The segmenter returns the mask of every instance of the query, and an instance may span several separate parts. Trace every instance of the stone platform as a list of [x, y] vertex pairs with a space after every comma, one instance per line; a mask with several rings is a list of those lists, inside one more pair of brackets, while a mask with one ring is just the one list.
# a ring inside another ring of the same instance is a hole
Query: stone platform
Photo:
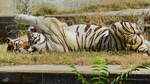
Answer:
[[[72, 68], [71, 68], [67, 65], [20, 65], [16, 66], [1, 66], [0, 69], [0, 84], [35, 84], [82, 84], [81, 81], [77, 80], [77, 76], [73, 73], [72, 72]], [[141, 69], [140, 71], [133, 72], [126, 81], [127, 81], [127, 84], [150, 84], [150, 70]], [[130, 69], [121, 69], [121, 66], [117, 65], [109, 65], [108, 68], [110, 72], [109, 78], [115, 78], [120, 74]], [[93, 73], [91, 66], [76, 66], [79, 72], [85, 77], [86, 77], [89, 81], [91, 77], [93, 77], [92, 73]]]

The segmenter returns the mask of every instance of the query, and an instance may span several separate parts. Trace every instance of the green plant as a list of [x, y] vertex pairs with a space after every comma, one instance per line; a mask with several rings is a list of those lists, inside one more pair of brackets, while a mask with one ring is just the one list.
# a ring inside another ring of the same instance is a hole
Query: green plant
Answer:
[[150, 63], [144, 62], [146, 63], [143, 63], [140, 65], [133, 68], [122, 74], [112, 81], [111, 84], [117, 84], [121, 83], [123, 79], [127, 79], [132, 72], [135, 71], [140, 71], [140, 69], [146, 69], [150, 68]]
[[19, 36], [26, 34], [27, 26], [23, 24], [19, 24], [16, 26], [19, 31], [18, 37]]
[[16, 7], [17, 13], [18, 13], [21, 14], [19, 13], [24, 14], [31, 14], [32, 12], [32, 4], [33, 6], [32, 2], [34, 1], [28, 0], [17, 0], [16, 4], [17, 2]]
[[[108, 76], [108, 72], [109, 74], [108, 69], [106, 62], [106, 60], [98, 57], [95, 57], [93, 63], [94, 65], [90, 68], [92, 68], [94, 72], [93, 71], [93, 75], [97, 75], [93, 77], [90, 79], [95, 82], [91, 83], [93, 84], [108, 84], [109, 83]], [[65, 57], [64, 56], [64, 60], [67, 64], [68, 65], [73, 69], [72, 72], [73, 72], [78, 76], [78, 80], [82, 80], [82, 84], [90, 84], [85, 77], [82, 76], [77, 69], [74, 64], [73, 64]]]
[[110, 55], [118, 55], [119, 56], [130, 55], [134, 52], [133, 51], [127, 50], [122, 50], [118, 51], [108, 51], [107, 53]]
[[73, 69], [72, 72], [76, 73], [74, 74], [78, 76], [78, 80], [81, 80], [82, 82], [82, 84], [90, 84], [86, 79], [85, 77], [81, 75], [77, 69], [74, 64], [73, 64], [65, 57], [64, 56], [64, 60], [67, 64], [68, 65]]
[[91, 79], [91, 80], [95, 80], [96, 81], [92, 84], [108, 84], [109, 82], [108, 77], [109, 73], [107, 63], [106, 65], [106, 60], [99, 57], [95, 57], [93, 63], [94, 65], [91, 67], [94, 72], [93, 75], [98, 75], [100, 76], [96, 76]]
[[[109, 82], [108, 76], [109, 74], [108, 67], [106, 63], [106, 60], [98, 57], [95, 57], [94, 62], [93, 61], [94, 66], [91, 67], [94, 72], [93, 75], [95, 76], [90, 79], [94, 81], [92, 84], [122, 84], [122, 81], [128, 78], [130, 74], [134, 71], [140, 71], [140, 69], [146, 69], [150, 68], [150, 63], [146, 62], [141, 64], [140, 65], [133, 68], [132, 68], [126, 72], [116, 77], [118, 78], [115, 79], [111, 82]], [[88, 82], [86, 78], [82, 76], [75, 66], [75, 65], [70, 62], [65, 56], [64, 58], [65, 62], [73, 69], [72, 72], [73, 72], [78, 76], [78, 80], [82, 80], [82, 84], [90, 84], [92, 83]]]
[[8, 59], [8, 60], [11, 65], [15, 65], [16, 63], [16, 58], [17, 57], [13, 56]]

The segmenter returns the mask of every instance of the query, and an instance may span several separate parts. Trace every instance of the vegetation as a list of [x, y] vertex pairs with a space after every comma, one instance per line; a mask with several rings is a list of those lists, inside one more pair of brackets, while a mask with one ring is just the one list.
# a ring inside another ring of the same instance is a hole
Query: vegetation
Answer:
[[[59, 20], [63, 22], [67, 23], [67, 25], [80, 24], [93, 24], [103, 26], [108, 26], [113, 23], [115, 22], [122, 21], [136, 22], [138, 18], [138, 16], [134, 16], [132, 15], [124, 17], [114, 16], [107, 16], [107, 17], [103, 15], [97, 14], [98, 15], [85, 16], [81, 16], [71, 17], [66, 19], [60, 18]], [[19, 35], [25, 34], [24, 33], [26, 32], [27, 28], [25, 25], [18, 25], [17, 28], [23, 32]], [[148, 29], [147, 31], [149, 31]]]
[[32, 11], [33, 7], [31, 5], [32, 3], [31, 2], [33, 1], [29, 0], [17, 0], [16, 5], [16, 7], [17, 13], [22, 14], [31, 14], [33, 10]]
[[[6, 50], [7, 45], [5, 44], [4, 44], [0, 46], [0, 65], [10, 65], [27, 64], [66, 64], [62, 61], [62, 57], [65, 56], [75, 64], [84, 65], [88, 65], [92, 64], [92, 60], [94, 56], [96, 56], [104, 58], [108, 61], [105, 62], [108, 64], [116, 64], [123, 65], [123, 67], [127, 67], [139, 65], [138, 64], [145, 61], [148, 62], [150, 61], [149, 59], [150, 57], [145, 54], [134, 53], [129, 51], [109, 52], [101, 51], [103, 52], [84, 52], [86, 51], [81, 52], [77, 52], [61, 53], [54, 52], [48, 53], [31, 53], [33, 54], [25, 53], [13, 53], [9, 52], [9, 54]], [[134, 15], [124, 17], [114, 16], [110, 16], [106, 17], [102, 15], [100, 15], [96, 14], [98, 15], [86, 16], [82, 16], [84, 17], [79, 16], [66, 19], [59, 19], [63, 22], [65, 22], [69, 25], [78, 24], [94, 24], [99, 25], [108, 26], [113, 23], [119, 21], [123, 21], [136, 22], [138, 18], [137, 16], [132, 16]], [[18, 25], [18, 28], [22, 30], [28, 29], [23, 25]], [[46, 10], [48, 11], [45, 6], [45, 8], [44, 11]], [[143, 2], [144, 4], [146, 0], [144, 0]], [[22, 33], [24, 34], [25, 31]], [[126, 0], [127, 3], [128, 0]], [[42, 13], [45, 14], [44, 12]], [[46, 6], [48, 5], [44, 5]]]
[[[109, 83], [108, 76], [109, 75], [108, 72], [109, 74], [108, 69], [106, 62], [106, 60], [104, 59], [100, 59], [99, 57], [95, 57], [94, 61], [93, 62], [94, 65], [91, 67], [93, 69], [93, 73], [94, 77], [90, 78], [92, 79], [90, 80], [94, 82], [92, 84], [108, 84]], [[64, 56], [64, 61], [73, 69], [72, 72], [74, 72], [77, 76], [79, 81], [80, 79], [82, 82], [82, 84], [91, 84], [84, 76], [82, 76], [75, 66], [75, 65], [70, 62], [72, 61], [70, 61], [66, 58]]]
[[[59, 53], [55, 52], [47, 53], [41, 53], [43, 54], [37, 53], [30, 54], [28, 53], [13, 53], [9, 52], [9, 54], [6, 50], [7, 45], [5, 44], [4, 44], [0, 46], [0, 65], [9, 65], [14, 64], [12, 65], [23, 64], [65, 64], [62, 60], [62, 56], [65, 56], [74, 63], [76, 64], [83, 65], [88, 65], [92, 64], [93, 55], [94, 56], [96, 56], [104, 58], [108, 61], [105, 62], [108, 64], [119, 64], [124, 66], [124, 67], [128, 66], [128, 67], [137, 65], [142, 62], [146, 61], [148, 62], [150, 61], [148, 56], [145, 54], [139, 54], [127, 51], [111, 52], [103, 52], [105, 51], [99, 52], [79, 52]], [[147, 7], [150, 5], [150, 1], [148, 0], [114, 0], [111, 2], [104, 2], [96, 4], [90, 4], [89, 6], [79, 10], [71, 11], [70, 12], [71, 13], [78, 12], [86, 12], [84, 11], [93, 12], [98, 11], [113, 10], [117, 10], [129, 8], [136, 8]], [[137, 16], [132, 16], [134, 15], [124, 17], [114, 16], [108, 16], [106, 17], [102, 15], [96, 14], [98, 15], [86, 16], [80, 16], [69, 18], [65, 20], [63, 19], [59, 19], [63, 22], [65, 22], [69, 25], [78, 24], [94, 24], [99, 25], [108, 26], [113, 23], [119, 21], [123, 21], [136, 22], [138, 18]], [[38, 5], [36, 15], [56, 14], [69, 13], [69, 12], [70, 11], [65, 12], [67, 11], [58, 10], [58, 7], [56, 7], [52, 5], [46, 4], [48, 5], [42, 4], [40, 5]], [[30, 13], [30, 10], [27, 10], [27, 3], [30, 0], [26, 0], [27, 2], [22, 2], [23, 6], [23, 9], [17, 9], [21, 11], [19, 12], [26, 13]], [[20, 30], [24, 30], [22, 34], [20, 35], [24, 34], [24, 33], [27, 28], [23, 25], [18, 25], [18, 27]], [[146, 30], [149, 31], [149, 30], [150, 29]], [[134, 60], [134, 64], [133, 62]]]
[[137, 66], [132, 68], [126, 72], [123, 73], [110, 83], [113, 84], [118, 84], [122, 82], [123, 80], [128, 78], [130, 74], [134, 71], [140, 71], [140, 69], [146, 69], [150, 68], [150, 63], [145, 62]]
[[64, 57], [65, 62], [73, 69], [72, 72], [74, 72], [77, 76], [79, 81], [80, 79], [82, 82], [82, 84], [124, 84], [121, 82], [127, 79], [128, 79], [129, 75], [134, 71], [140, 71], [140, 69], [146, 69], [150, 68], [150, 63], [145, 62], [137, 66], [132, 68], [126, 72], [125, 72], [120, 75], [115, 78], [117, 79], [115, 79], [110, 82], [109, 77], [108, 79], [109, 73], [108, 69], [105, 59], [97, 57], [96, 56], [94, 61], [93, 62], [94, 65], [90, 68], [92, 68], [94, 73], [93, 75], [95, 76], [91, 78], [92, 82], [88, 80], [82, 75], [80, 73], [77, 69], [73, 63], [66, 58]]
[[95, 57], [93, 63], [94, 64], [91, 68], [93, 69], [93, 75], [99, 75], [94, 77], [93, 76], [92, 81], [94, 81], [94, 83], [92, 84], [108, 84], [109, 82], [108, 78], [109, 74], [108, 68], [106, 63], [106, 59], [101, 58], [99, 57]]
[[61, 12], [61, 10], [59, 10], [59, 8], [52, 4], [48, 3], [49, 4], [45, 3], [41, 3], [43, 4], [38, 4], [36, 7], [36, 11], [34, 15], [39, 16], [47, 15], [52, 14], [59, 14], [57, 13]]
[[44, 15], [57, 14], [76, 13], [81, 13], [94, 12], [109, 11], [113, 11], [125, 9], [132, 8], [142, 8], [149, 7], [150, 5], [150, 1], [148, 0], [114, 0], [110, 1], [101, 1], [97, 3], [91, 3], [85, 7], [82, 8], [77, 10], [63, 11], [65, 10], [59, 10], [59, 8], [55, 6], [50, 4], [49, 6], [47, 3], [46, 3], [36, 6], [37, 7], [36, 11], [34, 15]]
[[121, 21], [136, 22], [138, 20], [138, 16], [134, 16], [132, 15], [123, 17], [119, 16], [106, 16], [98, 14], [94, 14], [96, 15], [86, 16], [87, 15], [83, 16], [79, 16], [73, 17], [66, 19], [66, 20], [62, 18], [63, 19], [60, 18], [59, 20], [63, 21], [61, 22], [65, 22], [69, 25], [78, 24], [93, 24], [105, 26], [108, 26], [115, 22]]
[[106, 1], [100, 2], [96, 4], [91, 4], [88, 6], [82, 9], [79, 10], [85, 12], [87, 11], [90, 12], [105, 11], [113, 11], [125, 9], [132, 8], [136, 9], [134, 8], [144, 8], [150, 6], [150, 1], [148, 0], [113, 0], [111, 1]]
[[69, 59], [73, 64], [82, 65], [89, 65], [93, 64], [93, 60], [95, 56], [106, 59], [106, 64], [117, 65], [122, 65], [122, 68], [125, 68], [135, 66], [139, 64], [139, 63], [146, 62], [150, 62], [150, 58], [147, 54], [137, 53], [129, 51], [125, 51], [113, 52], [114, 51], [107, 52], [103, 51], [99, 52], [88, 52], [84, 51], [80, 52], [70, 52], [66, 53], [60, 52], [62, 53], [57, 52], [43, 53], [45, 52], [41, 53], [36, 52], [34, 53], [30, 53], [26, 52], [22, 53], [17, 53], [7, 52], [7, 45], [5, 44], [1, 45], [0, 46], [0, 66], [7, 65], [23, 65], [40, 64], [66, 64], [63, 60], [64, 55], [67, 59]]

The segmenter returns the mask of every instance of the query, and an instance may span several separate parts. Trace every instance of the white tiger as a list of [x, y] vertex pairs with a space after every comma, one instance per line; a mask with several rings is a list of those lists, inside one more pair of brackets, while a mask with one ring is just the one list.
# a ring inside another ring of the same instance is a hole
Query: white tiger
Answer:
[[27, 33], [29, 41], [29, 44], [30, 46], [28, 50], [29, 52], [33, 52], [38, 50], [39, 51], [47, 51], [52, 48], [51, 47], [49, 44], [48, 42], [47, 44], [46, 37], [43, 35], [45, 34], [43, 34], [39, 31], [37, 31], [34, 27], [30, 26], [28, 29]]
[[[102, 48], [98, 47], [98, 44], [101, 44], [99, 43], [100, 37], [102, 40], [106, 38], [105, 37], [107, 38], [108, 34], [108, 30], [107, 32], [108, 28], [106, 27], [102, 27], [102, 28], [98, 26], [94, 25], [90, 26], [93, 28], [94, 29], [92, 29], [88, 32], [86, 33], [88, 34], [84, 33], [82, 34], [80, 30], [80, 36], [79, 33], [77, 33], [71, 30], [68, 32], [70, 36], [70, 37], [74, 37], [73, 39], [76, 43], [77, 44], [77, 48], [72, 49], [73, 51], [78, 50], [96, 50], [96, 51], [101, 49]], [[28, 37], [30, 38], [28, 39], [32, 39], [32, 41], [30, 40], [31, 44], [36, 45], [37, 41], [38, 42], [41, 44], [43, 44], [47, 42], [46, 40], [44, 36], [45, 35], [41, 35], [43, 34], [38, 32], [33, 32], [31, 33], [30, 31], [30, 36], [33, 38]], [[44, 48], [44, 49], [48, 49], [48, 47], [44, 46], [46, 47], [42, 47], [42, 45], [38, 45], [41, 49]], [[41, 41], [39, 40], [41, 39], [45, 39], [45, 40]], [[76, 27], [75, 24], [74, 27]], [[94, 35], [92, 34], [95, 33]], [[83, 32], [85, 32], [84, 30]]]
[[39, 17], [24, 15], [19, 15], [15, 17], [16, 21], [20, 23], [24, 23], [32, 26], [39, 31], [41, 31], [44, 35], [51, 48], [50, 49], [49, 51], [67, 52], [69, 51], [76, 50], [77, 50], [77, 45], [74, 39], [74, 37], [73, 32], [71, 32], [63, 26], [61, 22], [54, 18], [49, 18]]
[[62, 26], [62, 23], [55, 19], [49, 18], [42, 18], [31, 16], [24, 15], [20, 15], [16, 17], [16, 20], [19, 22], [34, 26], [37, 30], [41, 31], [47, 42], [50, 46], [50, 50], [48, 51], [56, 51], [63, 52], [81, 50], [92, 50], [96, 51], [103, 50], [119, 50], [129, 48], [136, 51], [148, 53], [149, 55], [149, 41], [143, 38], [141, 32], [143, 32], [141, 26], [136, 24], [137, 23], [123, 22], [117, 22], [113, 24], [109, 27], [101, 27], [94, 25], [86, 25], [84, 24], [74, 25], [67, 28], [67, 27]]

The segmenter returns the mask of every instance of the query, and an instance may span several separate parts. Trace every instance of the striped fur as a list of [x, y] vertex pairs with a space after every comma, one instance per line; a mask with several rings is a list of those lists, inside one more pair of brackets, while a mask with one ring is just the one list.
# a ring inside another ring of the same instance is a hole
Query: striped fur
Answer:
[[[112, 24], [109, 29], [110, 36], [115, 39], [117, 45], [116, 48], [118, 51], [121, 47], [123, 49], [127, 49], [127, 48], [131, 50], [141, 52], [148, 53], [150, 56], [150, 45], [149, 41], [147, 41], [142, 35], [142, 31], [138, 28], [140, 28], [136, 23], [124, 22], [117, 22], [113, 24]], [[119, 44], [121, 45], [118, 45]]]
[[8, 46], [7, 49], [8, 51], [17, 52], [23, 52], [24, 50], [28, 50], [29, 46], [28, 42], [28, 38], [27, 35], [22, 35], [24, 36], [21, 36], [15, 39], [7, 38], [7, 42]]
[[[68, 31], [70, 31], [70, 37], [72, 37], [74, 41], [71, 42], [76, 42], [73, 44], [76, 44], [76, 47], [72, 47], [70, 51], [85, 50], [95, 50], [95, 51], [107, 49], [108, 47], [108, 45], [99, 45], [99, 44], [107, 42], [105, 43], [109, 42], [107, 41], [109, 37], [108, 34], [108, 27], [101, 27], [94, 25], [89, 25], [82, 24], [78, 25], [74, 25], [67, 28], [71, 30]], [[38, 32], [32, 32], [31, 34], [31, 31], [29, 36], [31, 37], [29, 39], [33, 47], [29, 50], [38, 49], [43, 49], [47, 50], [51, 49], [50, 44], [49, 46], [46, 40], [46, 38], [42, 33]], [[73, 30], [71, 29], [75, 29], [77, 26], [77, 30]], [[111, 45], [110, 47], [112, 47]], [[86, 30], [83, 30], [84, 29]], [[75, 31], [77, 32], [74, 32]], [[85, 40], [87, 41], [84, 41]], [[104, 47], [101, 47], [102, 46]]]
[[47, 41], [46, 42], [46, 38], [41, 32], [37, 32], [36, 29], [32, 29], [33, 30], [35, 31], [31, 31], [31, 28], [34, 28], [32, 27], [30, 27], [28, 31], [28, 35], [30, 48], [28, 50], [29, 52], [40, 51], [49, 51], [47, 50], [51, 49], [51, 47]]
[[51, 18], [37, 17], [25, 15], [17, 15], [19, 16], [15, 17], [16, 21], [20, 23], [20, 22], [23, 23], [33, 26], [39, 31], [42, 32], [45, 37], [46, 41], [47, 41], [51, 48], [48, 50], [50, 51], [65, 52], [72, 51], [72, 48], [73, 50], [76, 46], [77, 45], [73, 43], [77, 43], [74, 41], [74, 37], [69, 37], [72, 35], [69, 35], [73, 32], [68, 31], [63, 25], [61, 22], [54, 18]]
[[149, 54], [150, 50], [149, 52], [150, 45], [149, 41], [143, 38], [145, 37], [142, 36], [143, 30], [142, 32], [140, 28], [136, 23], [124, 22], [117, 22], [113, 24], [108, 28], [109, 27], [101, 27], [94, 25], [92, 25], [80, 24], [67, 27], [72, 31], [76, 32], [78, 46], [79, 50], [85, 48], [83, 49], [90, 50], [98, 51], [101, 50], [131, 50], [141, 52], [147, 53]]
[[[41, 32], [42, 33], [37, 32], [32, 34], [38, 37], [40, 37], [38, 40], [42, 42], [46, 42], [49, 47], [48, 46], [49, 49], [46, 48], [46, 46], [44, 46], [45, 49], [49, 51], [55, 51], [62, 52], [75, 51], [90, 50], [94, 51], [107, 50], [123, 50], [127, 49], [142, 52], [150, 54], [149, 48], [150, 46], [149, 41], [145, 40], [141, 33], [143, 32], [141, 26], [136, 24], [137, 23], [123, 22], [117, 22], [111, 25], [109, 26], [111, 27], [102, 27], [94, 25], [91, 25], [81, 24], [65, 27], [63, 26], [61, 22], [54, 18], [40, 18], [32, 16], [22, 15], [20, 15], [16, 17], [16, 20], [22, 23], [23, 23], [34, 26], [35, 29]], [[35, 45], [38, 43], [31, 42]], [[42, 38], [46, 38], [42, 41], [41, 38]], [[44, 47], [40, 47], [41, 49]]]
[[76, 25], [68, 26], [68, 29], [73, 32], [75, 32], [76, 36], [75, 34], [77, 44], [78, 46], [78, 50], [92, 50], [96, 51], [108, 49], [111, 47], [113, 47], [113, 45], [109, 45], [108, 46], [110, 37], [109, 35], [109, 31], [108, 33], [109, 28], [107, 27], [103, 27], [95, 25], [79, 24]]

